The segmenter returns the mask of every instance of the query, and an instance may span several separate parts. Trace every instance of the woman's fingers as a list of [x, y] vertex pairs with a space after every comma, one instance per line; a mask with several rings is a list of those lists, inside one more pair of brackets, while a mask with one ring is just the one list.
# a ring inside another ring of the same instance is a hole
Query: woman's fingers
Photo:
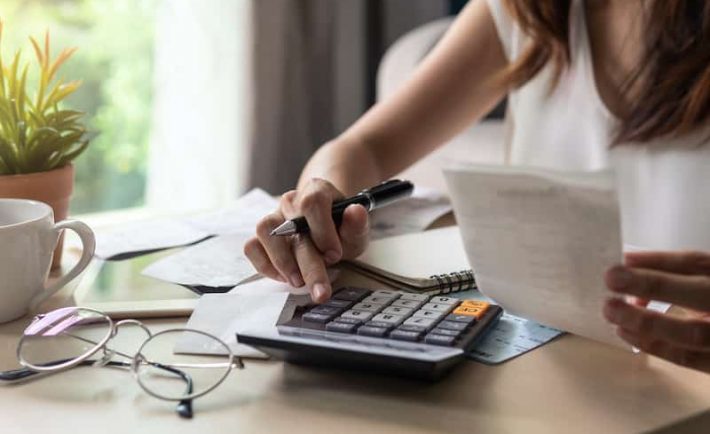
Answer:
[[690, 275], [674, 274], [662, 271], [638, 268], [631, 268], [619, 265], [608, 270], [605, 276], [606, 285], [614, 292], [632, 295], [645, 299], [652, 300], [664, 301], [680, 305], [701, 311], [710, 311], [710, 276], [700, 275]]
[[357, 257], [364, 251], [368, 244], [369, 240], [369, 219], [367, 210], [362, 205], [350, 205], [344, 210], [342, 223], [340, 227], [339, 232], [343, 247], [343, 258], [350, 259]]
[[683, 252], [630, 252], [625, 254], [625, 261], [627, 266], [637, 268], [643, 268], [682, 274], [701, 274], [710, 275], [710, 254], [704, 252], [688, 251]]
[[[273, 268], [275, 268], [282, 277], [281, 281], [288, 281], [292, 286], [297, 287], [303, 286], [304, 282], [299, 270], [299, 266], [291, 250], [290, 240], [285, 237], [271, 236], [271, 231], [277, 227], [285, 221], [284, 217], [279, 213], [272, 213], [261, 219], [257, 226], [257, 237], [261, 245], [262, 249], [267, 255]], [[256, 252], [256, 248], [252, 251]]]
[[252, 238], [245, 243], [244, 248], [244, 253], [254, 266], [257, 272], [266, 277], [283, 282], [287, 282], [272, 264], [267, 254], [258, 238]]
[[323, 255], [328, 264], [333, 264], [337, 262], [342, 258], [343, 250], [332, 215], [332, 205], [335, 200], [341, 197], [340, 193], [328, 182], [320, 179], [314, 179], [305, 188], [303, 192], [297, 199], [297, 204], [307, 221], [310, 229], [310, 236], [314, 244]]
[[620, 327], [617, 330], [617, 335], [630, 344], [644, 352], [654, 355], [680, 365], [710, 373], [710, 352], [696, 351], [691, 349], [679, 347], [667, 341], [654, 339], [642, 336], [631, 331]]
[[604, 316], [611, 322], [646, 341], [662, 341], [671, 342], [676, 346], [694, 350], [710, 352], [710, 321], [702, 319], [680, 318], [664, 314], [629, 304], [619, 299], [614, 298], [607, 301], [604, 307]]
[[330, 282], [322, 256], [308, 236], [296, 235], [293, 240], [293, 251], [295, 255], [303, 277], [307, 286], [310, 289], [311, 297], [315, 303], [321, 303], [328, 300], [332, 292]]

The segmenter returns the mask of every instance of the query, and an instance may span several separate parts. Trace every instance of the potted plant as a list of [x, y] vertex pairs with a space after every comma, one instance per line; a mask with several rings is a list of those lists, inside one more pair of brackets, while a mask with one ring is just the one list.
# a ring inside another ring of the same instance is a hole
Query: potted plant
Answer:
[[[5, 63], [0, 49], [0, 197], [33, 199], [47, 203], [53, 208], [56, 222], [65, 219], [67, 215], [70, 197], [73, 189], [74, 171], [71, 162], [87, 148], [86, 129], [80, 120], [84, 113], [64, 108], [63, 101], [78, 89], [81, 83], [77, 81], [66, 82], [58, 76], [58, 71], [64, 62], [69, 59], [76, 49], [64, 49], [53, 60], [50, 56], [50, 39], [47, 31], [42, 47], [34, 38], [30, 37], [37, 64], [21, 61], [21, 50], [17, 51], [9, 63]], [[54, 255], [53, 268], [57, 267], [61, 260], [62, 239]], [[1, 50], [3, 24], [0, 20], [0, 46]]]

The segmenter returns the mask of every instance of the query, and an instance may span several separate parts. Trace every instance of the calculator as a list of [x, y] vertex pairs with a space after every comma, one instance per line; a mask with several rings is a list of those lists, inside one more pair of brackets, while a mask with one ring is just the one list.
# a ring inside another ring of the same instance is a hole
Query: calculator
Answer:
[[237, 332], [237, 342], [252, 346], [274, 357], [291, 362], [380, 372], [418, 378], [438, 379], [463, 360], [465, 356], [497, 322], [503, 312], [501, 307], [484, 301], [466, 300], [445, 296], [434, 296], [387, 289], [373, 290], [363, 288], [348, 287], [337, 290], [329, 300], [323, 304], [296, 308], [293, 315], [271, 330]]

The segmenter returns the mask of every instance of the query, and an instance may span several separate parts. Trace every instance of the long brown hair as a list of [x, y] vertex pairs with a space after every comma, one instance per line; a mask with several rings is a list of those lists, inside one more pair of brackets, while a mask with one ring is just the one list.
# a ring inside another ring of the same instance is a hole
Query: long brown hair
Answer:
[[[622, 90], [627, 92], [634, 84], [637, 90], [629, 101], [628, 110], [621, 114], [614, 144], [625, 142], [645, 142], [661, 136], [678, 136], [695, 130], [710, 123], [710, 1], [700, 0], [651, 0], [647, 12], [642, 61]], [[570, 63], [569, 28], [570, 0], [505, 0], [506, 5], [524, 32], [529, 36], [531, 42], [519, 59], [508, 67], [504, 75], [504, 80], [513, 87], [520, 87], [539, 73], [549, 63], [553, 67], [553, 87]]]

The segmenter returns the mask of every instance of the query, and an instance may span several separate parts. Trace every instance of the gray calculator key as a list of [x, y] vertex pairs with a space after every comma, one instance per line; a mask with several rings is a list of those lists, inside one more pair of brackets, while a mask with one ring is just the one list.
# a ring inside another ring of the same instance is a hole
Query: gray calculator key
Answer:
[[346, 318], [350, 318], [358, 320], [365, 321], [369, 320], [374, 314], [373, 312], [364, 311], [360, 310], [350, 310], [343, 313], [340, 318], [344, 319]]
[[455, 307], [451, 304], [446, 304], [434, 303], [430, 302], [421, 307], [422, 310], [429, 310], [441, 312], [445, 312], [447, 313], [453, 309]]
[[450, 314], [444, 319], [448, 321], [461, 322], [471, 325], [475, 323], [476, 322], [476, 318], [471, 316], [465, 315], [460, 315]]
[[394, 299], [395, 298], [384, 296], [382, 296], [370, 295], [361, 302], [363, 303], [367, 303], [376, 304], [387, 305], [391, 303]]
[[362, 302], [357, 304], [353, 306], [352, 310], [358, 310], [376, 313], [383, 309], [385, 305], [366, 302]]
[[425, 337], [424, 342], [428, 344], [438, 345], [445, 346], [451, 346], [455, 344], [456, 338], [452, 336], [448, 336], [439, 334], [430, 334]]
[[409, 331], [413, 331], [422, 333], [427, 331], [429, 327], [426, 327], [418, 325], [409, 325], [405, 323], [397, 328], [398, 330]]
[[341, 322], [332, 321], [325, 325], [326, 331], [336, 332], [341, 333], [353, 333], [357, 327], [357, 324], [352, 324]]
[[356, 325], [358, 325], [365, 321], [364, 319], [359, 319], [347, 317], [348, 318], [341, 316], [333, 319], [333, 321], [338, 322]]
[[428, 300], [430, 296], [423, 294], [404, 293], [400, 296], [400, 300], [409, 300], [423, 302]]
[[324, 305], [320, 305], [313, 308], [308, 312], [313, 313], [314, 313], [326, 315], [330, 315], [334, 316], [337, 315], [343, 311], [343, 309], [337, 307]]
[[455, 338], [458, 338], [463, 332], [464, 331], [460, 331], [447, 329], [436, 327], [430, 331], [430, 334], [438, 334], [442, 335], [451, 336]]
[[423, 301], [410, 300], [406, 300], [401, 298], [396, 300], [390, 305], [396, 307], [401, 307], [413, 309], [416, 309], [423, 304]]
[[371, 290], [360, 288], [344, 288], [335, 293], [332, 298], [339, 300], [354, 301], [358, 301], [370, 294]]
[[450, 297], [437, 296], [431, 298], [430, 303], [448, 304], [452, 304], [453, 305], [458, 304], [460, 300], [456, 298]]
[[404, 317], [400, 315], [386, 314], [385, 313], [376, 315], [372, 318], [372, 321], [387, 323], [393, 326], [400, 324], [404, 319]]
[[424, 327], [428, 329], [432, 327], [435, 324], [436, 320], [435, 318], [416, 317], [412, 317], [405, 320], [404, 325], [407, 326], [411, 326]]
[[319, 323], [325, 323], [329, 321], [333, 316], [334, 315], [329, 315], [310, 312], [306, 312], [301, 318], [305, 321]]
[[430, 318], [436, 321], [446, 314], [446, 312], [435, 311], [431, 310], [419, 310], [414, 313], [412, 317], [417, 317]]
[[457, 331], [461, 331], [467, 328], [468, 324], [461, 322], [448, 321], [447, 320], [440, 322], [437, 326], [437, 328], [453, 330]]
[[345, 309], [351, 306], [354, 302], [346, 300], [341, 300], [335, 299], [331, 299], [324, 303], [323, 305], [333, 307]]
[[373, 292], [371, 295], [374, 296], [384, 297], [392, 299], [396, 299], [400, 296], [400, 292], [392, 290], [378, 290]]
[[395, 306], [391, 306], [386, 308], [381, 313], [397, 315], [408, 316], [413, 312], [413, 308], [407, 308]]
[[376, 337], [384, 337], [389, 330], [389, 328], [377, 327], [370, 326], [364, 325], [358, 329], [357, 334], [360, 335]]
[[415, 331], [403, 329], [398, 328], [389, 333], [389, 338], [398, 340], [414, 342], [419, 341], [424, 332], [420, 331]]

